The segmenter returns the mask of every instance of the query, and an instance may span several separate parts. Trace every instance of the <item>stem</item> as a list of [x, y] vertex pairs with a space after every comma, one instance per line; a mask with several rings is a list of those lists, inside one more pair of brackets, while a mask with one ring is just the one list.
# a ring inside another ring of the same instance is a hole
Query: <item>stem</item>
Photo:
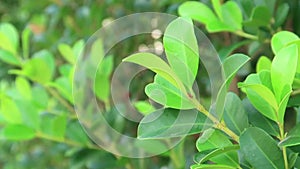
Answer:
[[[286, 147], [283, 147], [282, 149], [284, 161], [285, 169], [289, 169], [288, 159], [287, 156], [287, 152]], [[285, 138], [284, 129], [284, 125], [280, 123], [278, 123], [279, 128], [280, 132], [280, 140], [283, 140]]]
[[72, 112], [72, 113], [76, 114], [76, 113], [72, 105], [69, 104], [65, 99], [61, 97], [57, 91], [52, 89], [53, 88], [47, 87], [45, 85], [45, 87], [51, 95], [55, 98], [60, 101], [60, 102], [64, 107], [68, 109], [68, 111]]
[[254, 40], [258, 40], [258, 37], [247, 33], [242, 31], [243, 30], [239, 30], [235, 32], [234, 33], [234, 34], [239, 35], [239, 36]]
[[197, 100], [193, 99], [192, 101], [195, 105], [197, 110], [204, 114], [206, 116], [215, 124], [214, 127], [222, 131], [232, 138], [232, 139], [238, 143], [239, 143], [239, 136], [238, 136], [232, 131], [223, 123], [222, 123], [215, 117], [206, 110]]
[[298, 89], [294, 91], [291, 93], [291, 96], [299, 95], [300, 93], [300, 89]]

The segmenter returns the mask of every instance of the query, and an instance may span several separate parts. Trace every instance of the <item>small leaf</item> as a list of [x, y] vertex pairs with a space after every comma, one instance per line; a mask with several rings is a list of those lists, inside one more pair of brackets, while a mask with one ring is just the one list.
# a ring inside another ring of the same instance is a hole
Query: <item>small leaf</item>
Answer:
[[20, 60], [10, 52], [2, 49], [0, 49], [0, 60], [6, 63], [17, 66], [20, 66], [21, 64]]
[[31, 86], [30, 85], [28, 81], [24, 78], [19, 76], [19, 77], [16, 78], [16, 87], [20, 93], [23, 98], [29, 100], [32, 98]]
[[178, 83], [181, 83], [177, 77], [174, 72], [169, 66], [169, 65], [156, 55], [149, 53], [136, 53], [138, 54], [134, 54], [122, 60], [125, 62], [130, 62], [138, 64], [147, 68], [151, 70], [159, 75], [171, 83], [176, 87], [183, 89], [182, 85]]
[[180, 80], [190, 89], [193, 85], [196, 76], [198, 71], [199, 60], [199, 56], [197, 40], [195, 36], [193, 23], [190, 19], [182, 18], [178, 18], [170, 23], [167, 27], [164, 35], [163, 42], [168, 61], [171, 67]]
[[278, 102], [279, 103], [287, 93], [283, 92], [286, 85], [291, 86], [293, 82], [296, 72], [298, 57], [298, 50], [296, 45], [291, 45], [289, 46], [284, 48], [278, 52], [273, 60], [271, 70], [271, 79], [275, 95]]
[[217, 20], [218, 20], [216, 16], [210, 8], [204, 4], [200, 2], [190, 1], [186, 2], [183, 3], [183, 4], [179, 6], [178, 11], [179, 15], [185, 17], [189, 17], [202, 23], [206, 25]]
[[275, 21], [274, 25], [275, 29], [282, 25], [285, 22], [289, 12], [290, 7], [289, 7], [288, 3], [283, 3], [279, 5], [276, 11], [275, 17]]
[[27, 59], [29, 58], [30, 48], [29, 50], [30, 42], [30, 36], [32, 33], [30, 29], [29, 28], [25, 28], [22, 33], [22, 43], [23, 57]]
[[229, 92], [226, 97], [225, 110], [224, 116], [224, 120], [226, 124], [226, 126], [237, 134], [240, 135], [244, 130], [244, 129], [248, 127], [248, 120], [247, 115], [242, 104], [242, 102], [237, 95], [231, 92]]
[[226, 3], [221, 6], [222, 14], [222, 18], [224, 19], [224, 23], [232, 28], [234, 29], [232, 30], [242, 30], [242, 24], [243, 18], [242, 13], [239, 7], [236, 2], [232, 1], [227, 1]]
[[273, 168], [277, 168], [279, 169], [284, 168], [284, 164], [283, 157], [282, 153], [275, 140], [271, 137], [264, 131], [261, 129], [255, 127], [251, 127], [244, 131], [240, 137], [240, 145], [242, 154], [244, 155], [246, 159], [253, 167], [254, 168], [258, 169]]
[[140, 123], [138, 129], [138, 139], [149, 139], [168, 138], [184, 136], [199, 133], [201, 132], [203, 128], [211, 127], [213, 125], [211, 122], [207, 121], [207, 117], [201, 113], [195, 110], [184, 110], [182, 111], [174, 109], [166, 109], [162, 110], [158, 110], [144, 117]]
[[1, 114], [7, 122], [15, 124], [22, 123], [22, 117], [21, 113], [18, 108], [15, 101], [11, 99], [6, 97], [2, 97], [1, 100]]
[[155, 111], [155, 108], [147, 101], [138, 101], [134, 103], [134, 106], [137, 110], [138, 111], [144, 115], [147, 115]]
[[191, 169], [236, 169], [236, 167], [226, 166], [228, 165], [213, 164], [195, 164], [191, 166]]
[[267, 27], [270, 23], [272, 16], [272, 15], [269, 11], [267, 7], [268, 6], [258, 6], [254, 8], [252, 12], [251, 17], [249, 20], [244, 22], [243, 24], [246, 26], [252, 26], [258, 28], [262, 26], [263, 26]]
[[224, 17], [223, 19], [222, 11], [221, 6], [222, 8], [220, 1], [221, 0], [212, 0], [212, 4], [215, 12], [221, 21], [223, 21]]
[[218, 53], [219, 53], [220, 58], [222, 61], [223, 62], [232, 52], [241, 47], [250, 43], [252, 41], [246, 40], [238, 42], [237, 42], [228, 46], [224, 47], [222, 47]]
[[6, 139], [11, 140], [21, 141], [22, 140], [29, 140], [35, 137], [35, 131], [32, 129], [26, 126], [17, 124], [16, 125], [12, 124], [4, 127], [4, 129], [3, 134]]
[[257, 73], [261, 72], [263, 70], [269, 70], [270, 72], [271, 68], [271, 65], [272, 63], [270, 59], [265, 56], [261, 56], [258, 61], [257, 63], [256, 70]]
[[158, 103], [166, 107], [178, 109], [190, 109], [195, 108], [195, 105], [191, 102], [189, 98], [188, 98], [177, 88], [169, 82], [157, 74], [154, 79], [154, 83], [152, 83], [148, 84], [145, 88], [145, 92], [148, 97]]
[[58, 47], [59, 51], [65, 60], [72, 64], [75, 64], [75, 57], [73, 52], [70, 46], [66, 44], [62, 43], [64, 44], [60, 44]]
[[279, 146], [283, 147], [287, 147], [300, 145], [300, 124], [298, 124], [287, 134], [286, 138], [279, 143]]
[[[273, 35], [272, 39], [271, 40], [271, 44], [272, 50], [275, 55], [284, 47], [289, 43], [293, 41], [295, 41], [299, 39], [299, 37], [295, 34], [291, 32], [285, 31], [281, 31]], [[289, 58], [288, 56], [287, 58]]]

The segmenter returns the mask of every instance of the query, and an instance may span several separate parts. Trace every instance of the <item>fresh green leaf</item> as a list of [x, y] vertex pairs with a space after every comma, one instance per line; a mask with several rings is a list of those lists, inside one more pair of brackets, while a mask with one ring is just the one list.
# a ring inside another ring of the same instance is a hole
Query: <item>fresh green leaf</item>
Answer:
[[248, 120], [247, 115], [244, 109], [242, 102], [236, 94], [229, 92], [226, 97], [225, 108], [224, 119], [226, 126], [234, 132], [239, 135], [243, 132], [244, 129], [248, 127]]
[[19, 44], [19, 36], [17, 30], [12, 24], [8, 23], [1, 23], [0, 26], [0, 39], [1, 41], [0, 48], [2, 48], [9, 51], [10, 52], [14, 55], [18, 54], [17, 53], [17, 51]]
[[1, 111], [2, 115], [7, 122], [15, 124], [19, 124], [22, 123], [22, 116], [17, 106], [15, 101], [11, 99], [6, 97], [2, 97], [0, 102], [1, 104]]
[[162, 110], [158, 110], [144, 117], [140, 123], [138, 129], [138, 139], [151, 139], [166, 138], [177, 137], [194, 134], [201, 132], [203, 128], [211, 127], [213, 125], [212, 122], [208, 121], [206, 116], [199, 112], [195, 110], [185, 110], [167, 109]]
[[186, 2], [183, 3], [183, 4], [179, 6], [178, 11], [179, 15], [185, 17], [189, 17], [202, 23], [206, 25], [217, 20], [218, 20], [216, 16], [210, 8], [204, 4], [200, 2], [190, 1]]
[[32, 96], [31, 87], [29, 83], [25, 78], [21, 77], [17, 77], [16, 80], [16, 87], [20, 93], [23, 98], [29, 100], [33, 97]]
[[147, 101], [138, 101], [134, 103], [134, 106], [137, 110], [138, 111], [144, 115], [147, 115], [155, 111], [155, 108]]
[[224, 19], [224, 23], [229, 26], [234, 30], [242, 30], [242, 24], [243, 18], [242, 13], [236, 2], [232, 1], [227, 1], [226, 3], [221, 6], [222, 14], [222, 18]]
[[29, 140], [35, 137], [35, 131], [32, 129], [26, 126], [18, 124], [11, 124], [6, 126], [5, 125], [3, 133], [5, 138], [9, 140], [17, 140], [15, 141]]
[[191, 169], [236, 169], [236, 167], [226, 166], [228, 165], [213, 164], [195, 164], [191, 166]]
[[300, 124], [298, 124], [289, 132], [288, 133], [285, 139], [280, 142], [279, 145], [279, 146], [284, 147], [288, 147], [293, 146], [300, 145]]
[[263, 70], [271, 70], [271, 65], [272, 63], [270, 59], [265, 56], [261, 56], [258, 61], [257, 63], [256, 70], [257, 73], [261, 72]]
[[198, 71], [199, 60], [199, 56], [197, 40], [194, 31], [194, 27], [192, 21], [189, 19], [180, 17], [169, 24], [166, 29], [164, 35], [163, 42], [168, 61], [171, 67], [180, 80], [190, 89], [193, 85], [196, 76]]
[[0, 60], [6, 63], [13, 65], [20, 66], [21, 64], [20, 60], [14, 55], [10, 52], [2, 49], [0, 49]]
[[171, 83], [176, 87], [182, 89], [185, 87], [182, 87], [181, 83], [174, 72], [169, 66], [166, 62], [165, 62], [159, 57], [153, 54], [149, 53], [136, 53], [138, 54], [134, 54], [128, 57], [123, 60], [125, 62], [130, 62], [138, 64], [147, 68], [153, 71]]
[[[281, 31], [273, 35], [273, 36], [271, 40], [271, 44], [272, 50], [275, 55], [277, 55], [278, 52], [289, 43], [295, 41], [299, 39], [299, 37], [295, 34], [291, 32], [287, 31]], [[285, 57], [288, 58], [290, 57]]]
[[273, 60], [271, 70], [271, 79], [275, 95], [278, 103], [283, 99], [283, 97], [290, 91], [284, 92], [283, 92], [287, 85], [290, 86], [292, 85], [296, 72], [298, 57], [298, 50], [296, 45], [291, 45], [289, 46], [284, 48], [278, 52]]
[[65, 60], [72, 64], [75, 64], [75, 58], [72, 48], [68, 45], [63, 43], [58, 46], [59, 51]]
[[169, 82], [157, 74], [154, 79], [154, 83], [152, 83], [148, 84], [145, 88], [145, 92], [147, 96], [156, 102], [166, 107], [178, 109], [190, 109], [195, 108], [195, 106], [190, 100], [187, 96], [186, 96], [177, 88]]
[[67, 121], [66, 116], [62, 115], [58, 115], [46, 114], [42, 114], [40, 118], [41, 118], [40, 129], [42, 133], [55, 138], [59, 139], [63, 139], [64, 137], [67, 124]]
[[29, 28], [25, 28], [22, 33], [22, 44], [23, 56], [26, 60], [27, 59], [29, 58], [30, 48], [29, 50], [30, 42], [30, 37], [32, 33], [30, 29]]
[[221, 21], [223, 21], [224, 17], [223, 19], [222, 11], [222, 7], [220, 1], [221, 0], [212, 0], [212, 4], [215, 12]]
[[282, 152], [278, 146], [277, 145], [276, 141], [271, 137], [266, 132], [261, 129], [254, 127], [250, 127], [244, 131], [240, 137], [240, 142], [241, 152], [245, 157], [246, 159], [253, 167], [254, 168], [258, 169], [273, 168], [279, 169], [284, 168], [284, 164]]

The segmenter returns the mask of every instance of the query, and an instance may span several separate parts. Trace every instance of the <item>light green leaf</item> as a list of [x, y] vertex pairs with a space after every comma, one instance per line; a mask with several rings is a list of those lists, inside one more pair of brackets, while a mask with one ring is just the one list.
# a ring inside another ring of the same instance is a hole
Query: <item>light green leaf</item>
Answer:
[[20, 93], [23, 98], [27, 100], [30, 100], [32, 97], [31, 87], [28, 81], [24, 78], [19, 76], [19, 77], [16, 78], [16, 87]]
[[17, 106], [15, 101], [11, 99], [6, 97], [2, 97], [0, 102], [1, 104], [1, 111], [2, 115], [7, 122], [15, 124], [22, 123], [22, 116]]
[[189, 88], [191, 88], [193, 84], [198, 71], [199, 60], [199, 56], [197, 40], [195, 36], [193, 23], [190, 19], [184, 18], [178, 18], [170, 23], [167, 27], [164, 34], [163, 42], [167, 58], [170, 65], [173, 70], [180, 80]]
[[271, 40], [271, 44], [272, 50], [275, 55], [284, 47], [289, 43], [293, 41], [295, 41], [299, 39], [299, 37], [295, 34], [291, 32], [287, 31], [281, 31], [273, 35], [272, 39]]
[[32, 129], [26, 126], [18, 124], [12, 124], [4, 127], [4, 129], [3, 133], [5, 138], [9, 140], [17, 140], [15, 141], [29, 140], [35, 137], [35, 131]]
[[46, 114], [42, 114], [40, 118], [41, 120], [40, 127], [40, 131], [44, 134], [54, 138], [63, 140], [65, 134], [67, 123], [67, 121], [66, 116], [62, 115], [56, 115], [50, 114], [44, 113]]
[[244, 131], [244, 129], [248, 127], [248, 118], [243, 106], [242, 102], [237, 95], [231, 92], [229, 92], [226, 97], [224, 119], [226, 126], [234, 132], [239, 135]]
[[30, 41], [30, 37], [32, 33], [30, 29], [29, 28], [25, 28], [22, 33], [22, 43], [23, 57], [27, 59], [29, 58], [30, 49], [29, 48]]
[[236, 167], [227, 166], [227, 165], [211, 164], [195, 164], [191, 166], [191, 169], [236, 169]]
[[77, 40], [73, 46], [73, 51], [75, 58], [76, 61], [77, 59], [81, 53], [84, 47], [85, 42], [83, 41], [85, 40], [78, 40], [78, 42]]
[[66, 61], [67, 61], [72, 64], [75, 64], [75, 57], [72, 49], [69, 45], [62, 43], [64, 44], [60, 44], [58, 47], [60, 53]]
[[203, 128], [212, 127], [213, 123], [209, 121], [207, 121], [207, 117], [201, 113], [195, 110], [185, 110], [167, 109], [162, 110], [158, 110], [144, 117], [140, 123], [138, 129], [138, 139], [151, 139], [168, 138], [177, 137], [194, 134], [201, 132]]
[[1, 42], [0, 47], [1, 48], [5, 49], [12, 53], [14, 55], [18, 54], [17, 53], [18, 48], [19, 44], [19, 36], [17, 30], [12, 24], [8, 23], [1, 23], [0, 26], [0, 38]]
[[14, 55], [10, 52], [6, 50], [0, 49], [0, 60], [4, 62], [12, 65], [19, 66], [21, 65], [21, 61]]
[[256, 67], [256, 72], [258, 73], [262, 71], [263, 70], [271, 70], [271, 65], [272, 63], [270, 59], [265, 56], [261, 56], [258, 61]]
[[239, 84], [239, 87], [241, 87], [245, 88], [247, 96], [256, 109], [260, 111], [263, 115], [269, 118], [274, 121], [278, 121], [279, 119], [277, 118], [279, 118], [276, 111], [278, 110], [278, 105], [275, 97], [270, 89], [265, 86], [261, 84]]
[[149, 53], [136, 53], [138, 54], [134, 54], [122, 60], [125, 62], [130, 62], [138, 64], [147, 68], [151, 70], [159, 75], [171, 83], [176, 87], [182, 89], [184, 88], [179, 80], [177, 76], [174, 72], [169, 66], [166, 62], [165, 62], [159, 57], [153, 54]]
[[94, 91], [97, 97], [97, 98], [106, 103], [109, 101], [110, 95], [110, 88], [111, 90], [110, 82], [110, 78], [105, 75], [101, 74], [97, 74], [95, 80], [95, 84]]
[[239, 7], [236, 2], [232, 1], [227, 1], [226, 3], [221, 6], [222, 14], [222, 18], [224, 19], [224, 23], [232, 28], [234, 29], [232, 30], [242, 30], [242, 24], [243, 18], [242, 13]]
[[217, 20], [218, 20], [216, 16], [210, 8], [204, 4], [200, 2], [190, 1], [186, 2], [183, 3], [183, 4], [179, 6], [178, 11], [179, 15], [185, 17], [189, 17], [202, 23], [206, 25]]
[[155, 111], [155, 108], [147, 101], [138, 101], [134, 103], [134, 106], [137, 110], [138, 111], [144, 115], [147, 115]]
[[264, 131], [261, 129], [255, 127], [251, 127], [244, 131], [240, 137], [240, 145], [242, 154], [244, 155], [246, 159], [253, 167], [254, 168], [259, 169], [274, 168], [279, 169], [284, 168], [284, 164], [282, 152], [278, 146], [277, 145], [276, 141], [271, 137]]
[[289, 46], [284, 48], [278, 52], [273, 60], [271, 70], [271, 79], [275, 95], [278, 103], [280, 102], [287, 93], [283, 92], [286, 85], [291, 86], [293, 82], [296, 72], [298, 57], [298, 50], [296, 45], [291, 45]]
[[279, 145], [279, 146], [283, 147], [287, 147], [300, 145], [300, 124], [298, 124], [290, 131], [289, 131], [285, 139], [280, 142]]
[[195, 108], [194, 104], [190, 101], [190, 99], [186, 96], [177, 88], [169, 82], [157, 74], [154, 79], [154, 83], [152, 83], [148, 84], [145, 88], [145, 92], [147, 96], [156, 102], [166, 107], [178, 109], [190, 109]]

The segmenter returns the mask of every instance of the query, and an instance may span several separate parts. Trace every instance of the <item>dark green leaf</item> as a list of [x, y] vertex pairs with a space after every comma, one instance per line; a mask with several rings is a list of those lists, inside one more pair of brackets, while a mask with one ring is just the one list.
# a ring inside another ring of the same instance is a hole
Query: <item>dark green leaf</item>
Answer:
[[240, 137], [240, 143], [241, 151], [245, 157], [248, 162], [255, 168], [258, 169], [273, 168], [280, 169], [284, 168], [284, 164], [283, 157], [282, 153], [275, 140], [271, 137], [266, 132], [261, 129], [255, 127], [251, 127], [244, 131]]
[[283, 3], [279, 5], [276, 11], [275, 18], [275, 20], [274, 27], [277, 28], [283, 24], [285, 22], [289, 12], [290, 7], [289, 6], [287, 3]]
[[271, 14], [266, 6], [258, 6], [254, 8], [252, 12], [251, 17], [249, 20], [244, 22], [244, 25], [247, 26], [252, 26], [258, 28], [262, 26], [268, 26], [270, 23], [271, 17], [272, 19], [272, 14]]
[[233, 167], [225, 165], [213, 164], [196, 164], [194, 165], [193, 166], [192, 164], [191, 169], [236, 169], [236, 167]]

